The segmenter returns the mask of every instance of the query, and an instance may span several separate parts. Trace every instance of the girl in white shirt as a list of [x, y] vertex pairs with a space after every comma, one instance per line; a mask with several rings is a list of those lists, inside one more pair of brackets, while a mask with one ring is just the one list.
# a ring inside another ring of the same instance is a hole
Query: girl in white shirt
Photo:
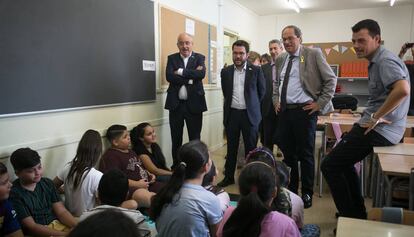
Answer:
[[100, 180], [102, 176], [102, 173], [94, 168], [102, 154], [102, 144], [101, 135], [96, 130], [87, 130], [83, 135], [79, 143], [75, 157], [71, 162], [67, 163], [54, 179], [55, 186], [59, 189], [64, 184], [65, 202], [66, 208], [75, 216], [79, 216], [86, 210], [93, 208], [95, 205], [97, 191]]

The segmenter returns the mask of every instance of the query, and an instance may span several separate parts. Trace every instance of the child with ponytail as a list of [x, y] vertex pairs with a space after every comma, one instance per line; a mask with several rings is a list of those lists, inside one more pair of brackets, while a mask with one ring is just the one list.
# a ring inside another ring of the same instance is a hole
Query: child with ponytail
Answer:
[[178, 153], [179, 162], [167, 184], [152, 198], [150, 216], [155, 221], [159, 237], [170, 236], [176, 236], [185, 237], [189, 236], [200, 237], [206, 237], [215, 236], [217, 227], [222, 218], [222, 211], [220, 207], [220, 202], [216, 195], [202, 187], [203, 176], [210, 171], [211, 163], [207, 147], [204, 143], [198, 140], [194, 140], [181, 147]]
[[294, 221], [287, 216], [276, 211], [272, 211], [270, 206], [277, 193], [277, 179], [273, 170], [268, 164], [258, 161], [247, 164], [240, 174], [238, 183], [241, 197], [240, 197], [237, 208], [231, 207], [226, 210], [223, 220], [220, 224], [217, 234], [218, 237], [233, 237], [231, 236], [246, 237], [299, 237], [300, 233]]

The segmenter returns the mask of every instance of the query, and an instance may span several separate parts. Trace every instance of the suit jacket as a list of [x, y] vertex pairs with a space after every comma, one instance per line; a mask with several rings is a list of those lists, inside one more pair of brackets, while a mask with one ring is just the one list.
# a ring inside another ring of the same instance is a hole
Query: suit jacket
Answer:
[[[323, 114], [333, 111], [333, 106], [331, 100], [334, 96], [337, 78], [324, 57], [321, 51], [315, 49], [307, 48], [303, 46], [300, 46], [299, 65], [300, 80], [305, 91], [320, 107], [320, 113]], [[276, 58], [276, 62], [277, 74], [273, 89], [273, 98], [274, 104], [279, 103], [279, 86], [281, 86], [280, 79], [280, 73], [288, 57], [288, 53], [285, 52]]]
[[[189, 110], [193, 113], [201, 113], [207, 110], [205, 95], [202, 80], [204, 79], [206, 71], [205, 62], [205, 56], [194, 52], [192, 54], [188, 60], [186, 68], [184, 66], [184, 62], [180, 55], [180, 53], [176, 53], [168, 56], [166, 71], [166, 78], [169, 83], [169, 86], [167, 92], [167, 96], [165, 105], [165, 109], [171, 110], [175, 110], [178, 106], [180, 102], [178, 94], [180, 89], [182, 85], [185, 85], [187, 89], [187, 94], [188, 96], [186, 102]], [[180, 68], [183, 68], [183, 72], [182, 76], [174, 74], [174, 70], [175, 71]], [[196, 70], [197, 66], [201, 66], [204, 68], [201, 70]], [[193, 84], [188, 83], [191, 78], [193, 80]]]
[[[257, 128], [262, 118], [261, 113], [261, 102], [264, 97], [265, 91], [266, 90], [264, 81], [263, 73], [260, 67], [247, 63], [246, 68], [245, 80], [244, 89], [244, 94], [249, 122]], [[235, 66], [233, 64], [221, 70], [221, 85], [224, 98], [224, 126], [226, 126], [228, 122], [229, 113], [230, 113], [233, 91], [233, 82]]]
[[262, 113], [262, 117], [268, 116], [269, 112], [274, 112], [274, 108], [272, 100], [273, 90], [273, 84], [272, 67], [270, 63], [261, 66], [262, 69], [265, 81], [266, 92], [265, 93], [261, 106]]

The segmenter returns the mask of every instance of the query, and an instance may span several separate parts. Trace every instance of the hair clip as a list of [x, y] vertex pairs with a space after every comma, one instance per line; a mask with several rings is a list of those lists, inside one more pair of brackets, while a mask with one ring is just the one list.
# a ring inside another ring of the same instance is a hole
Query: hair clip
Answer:
[[250, 151], [246, 157], [246, 162], [248, 162], [252, 155], [258, 152], [261, 152], [267, 155], [272, 161], [273, 166], [276, 167], [276, 162], [273, 154], [270, 153], [262, 147], [258, 147]]
[[184, 162], [180, 162], [180, 164], [184, 166], [186, 169], [187, 165], [185, 162]]

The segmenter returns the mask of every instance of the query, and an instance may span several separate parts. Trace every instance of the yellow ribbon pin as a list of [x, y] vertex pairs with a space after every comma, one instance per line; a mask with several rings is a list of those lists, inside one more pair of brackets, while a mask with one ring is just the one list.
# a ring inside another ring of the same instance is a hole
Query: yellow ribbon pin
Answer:
[[304, 56], [302, 55], [300, 59], [300, 62], [303, 63], [304, 63]]

